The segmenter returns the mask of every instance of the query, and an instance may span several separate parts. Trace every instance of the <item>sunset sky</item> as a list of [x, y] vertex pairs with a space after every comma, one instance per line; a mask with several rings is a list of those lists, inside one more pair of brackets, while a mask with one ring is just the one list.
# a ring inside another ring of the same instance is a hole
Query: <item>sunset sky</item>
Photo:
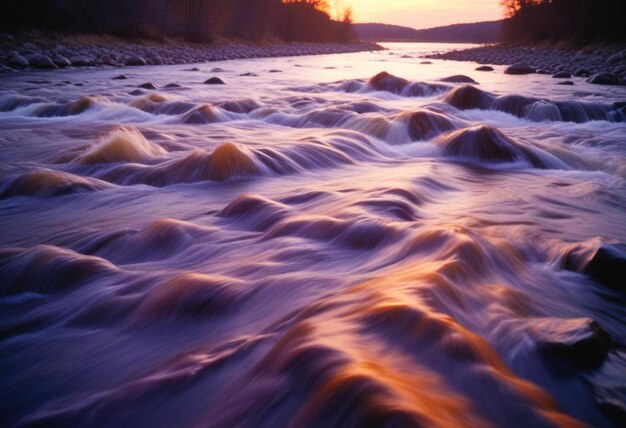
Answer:
[[464, 22], [495, 20], [502, 18], [503, 13], [500, 4], [500, 0], [341, 0], [337, 2], [346, 6], [351, 5], [354, 11], [355, 22], [378, 22], [408, 26], [419, 29]]

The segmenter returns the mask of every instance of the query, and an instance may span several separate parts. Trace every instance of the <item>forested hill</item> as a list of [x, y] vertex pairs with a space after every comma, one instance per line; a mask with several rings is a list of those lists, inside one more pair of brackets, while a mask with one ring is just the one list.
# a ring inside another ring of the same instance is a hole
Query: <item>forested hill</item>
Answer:
[[408, 27], [376, 23], [372, 23], [354, 24], [356, 32], [362, 40], [381, 41], [404, 41], [427, 42], [455, 42], [478, 43], [495, 43], [501, 41], [503, 26], [503, 21], [486, 21], [488, 22], [468, 23], [451, 25], [426, 29], [418, 30]]
[[27, 29], [59, 31], [69, 33], [90, 33], [116, 35], [125, 37], [180, 38], [195, 42], [205, 42], [220, 38], [260, 41], [276, 39], [301, 42], [348, 42], [355, 38], [351, 24], [350, 14], [346, 13], [344, 19], [340, 22], [330, 19], [328, 2], [315, 0], [0, 0], [0, 31], [15, 32]]

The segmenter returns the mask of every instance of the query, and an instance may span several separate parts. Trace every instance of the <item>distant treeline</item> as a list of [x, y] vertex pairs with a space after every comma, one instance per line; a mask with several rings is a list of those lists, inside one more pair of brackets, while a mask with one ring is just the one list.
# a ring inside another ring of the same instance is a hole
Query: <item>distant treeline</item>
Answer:
[[484, 22], [451, 25], [426, 29], [418, 30], [412, 28], [393, 25], [375, 23], [359, 24], [354, 24], [357, 33], [361, 39], [381, 42], [390, 41], [413, 42], [429, 42], [454, 43], [458, 42], [467, 43], [495, 43], [500, 41], [502, 36], [503, 21], [490, 21]]
[[210, 41], [216, 38], [232, 38], [257, 41], [262, 40], [280, 39], [285, 41], [312, 42], [347, 42], [356, 38], [351, 23], [351, 11], [347, 9], [339, 21], [330, 18], [328, 0], [83, 0], [0, 0], [0, 30], [15, 31], [26, 29], [35, 29], [82, 33], [110, 34], [127, 37], [178, 38], [198, 42]]
[[580, 43], [586, 43], [598, 41], [609, 42], [620, 42], [626, 40], [626, 0], [503, 0], [502, 3], [510, 19], [506, 21], [504, 32], [506, 42], [520, 42], [561, 41], [565, 40]]

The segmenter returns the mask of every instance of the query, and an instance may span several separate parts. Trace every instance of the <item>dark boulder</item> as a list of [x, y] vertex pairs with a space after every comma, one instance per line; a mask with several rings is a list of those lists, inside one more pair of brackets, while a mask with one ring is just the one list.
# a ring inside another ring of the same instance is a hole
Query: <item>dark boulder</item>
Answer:
[[28, 67], [30, 64], [28, 60], [22, 56], [18, 54], [15, 54], [11, 56], [7, 62], [7, 65], [14, 68]]
[[583, 273], [591, 277], [598, 282], [613, 289], [624, 292], [626, 291], [626, 244], [615, 244], [613, 245], [606, 245], [600, 246], [585, 267]]
[[558, 72], [552, 76], [552, 78], [559, 79], [568, 79], [572, 77], [570, 73], [566, 72]]
[[554, 362], [577, 366], [593, 366], [603, 361], [607, 354], [610, 342], [610, 336], [593, 320], [589, 318], [566, 319], [558, 318], [535, 318], [528, 320], [528, 333], [535, 342], [539, 352]]
[[150, 90], [156, 90], [157, 88], [157, 87], [154, 83], [148, 82], [143, 84], [142, 84], [137, 87]]
[[61, 55], [55, 55], [52, 60], [56, 66], [63, 68], [63, 67], [67, 67], [71, 66], [71, 62], [65, 57]]
[[119, 75], [114, 77], [113, 76], [112, 80], [127, 80], [128, 78], [128, 76], [124, 75]]
[[440, 79], [440, 81], [444, 82], [453, 83], [464, 83], [479, 84], [475, 80], [468, 76], [464, 75], [455, 75]]
[[212, 77], [203, 82], [205, 83], [203, 84], [218, 85], [222, 85], [226, 83], [220, 78], [218, 77]]
[[584, 68], [579, 68], [581, 69], [576, 70], [574, 74], [575, 77], [583, 77], [587, 78], [591, 75], [590, 71]]
[[70, 56], [69, 61], [70, 61], [72, 66], [77, 67], [85, 66], [89, 66], [93, 64], [93, 61], [88, 57], [84, 55], [75, 55], [71, 57]]
[[574, 82], [572, 81], [562, 81], [557, 83], [559, 85], [571, 86], [574, 85]]
[[56, 69], [57, 67], [48, 56], [40, 55], [38, 55], [30, 61], [31, 66], [35, 68], [42, 69]]
[[522, 75], [535, 73], [535, 68], [534, 68], [529, 65], [525, 63], [516, 63], [506, 68], [505, 72], [506, 74], [515, 75]]
[[145, 59], [141, 57], [134, 57], [127, 59], [124, 64], [124, 65], [129, 66], [143, 66], [147, 65], [147, 63]]
[[601, 72], [603, 73], [598, 73], [593, 76], [586, 81], [593, 84], [608, 85], [622, 85], [623, 83], [619, 77], [615, 74], [606, 72]]
[[490, 66], [482, 65], [484, 66], [480, 66], [475, 69], [477, 71], [487, 72], [494, 71], [494, 68]]

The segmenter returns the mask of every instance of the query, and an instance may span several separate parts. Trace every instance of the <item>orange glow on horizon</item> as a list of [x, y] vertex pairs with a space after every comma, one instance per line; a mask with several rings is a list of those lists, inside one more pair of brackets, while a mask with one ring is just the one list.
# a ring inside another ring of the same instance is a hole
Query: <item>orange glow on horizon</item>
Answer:
[[333, 0], [329, 2], [336, 8], [352, 7], [354, 14], [355, 22], [376, 22], [406, 26], [419, 29], [459, 23], [497, 20], [503, 18], [503, 11], [499, 0], [389, 0], [385, 1], [377, 0]]

